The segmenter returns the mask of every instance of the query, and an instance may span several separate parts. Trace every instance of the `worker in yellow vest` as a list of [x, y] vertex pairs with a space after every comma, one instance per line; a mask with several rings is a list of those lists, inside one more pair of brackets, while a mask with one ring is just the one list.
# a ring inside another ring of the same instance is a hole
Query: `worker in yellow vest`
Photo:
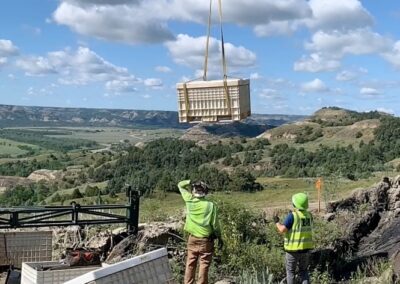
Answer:
[[298, 193], [292, 196], [292, 202], [295, 209], [289, 213], [281, 225], [278, 215], [273, 217], [278, 231], [282, 234], [285, 234], [284, 241], [284, 248], [286, 252], [286, 264], [287, 284], [295, 284], [295, 275], [296, 267], [299, 266], [299, 272], [302, 284], [310, 284], [308, 269], [310, 254], [310, 250], [314, 249], [314, 244], [312, 236], [312, 229], [313, 221], [311, 213], [307, 211], [308, 207], [308, 196], [304, 193]]
[[218, 217], [217, 209], [214, 203], [205, 199], [209, 189], [207, 185], [203, 182], [195, 182], [191, 184], [190, 180], [185, 180], [178, 183], [178, 187], [183, 199], [186, 204], [186, 220], [184, 229], [189, 235], [187, 246], [187, 254], [186, 267], [184, 281], [185, 284], [193, 284], [195, 280], [196, 267], [199, 259], [199, 274], [197, 284], [208, 284], [208, 271], [211, 264], [214, 248], [214, 239], [218, 239], [218, 243], [221, 248], [222, 244], [220, 228]]

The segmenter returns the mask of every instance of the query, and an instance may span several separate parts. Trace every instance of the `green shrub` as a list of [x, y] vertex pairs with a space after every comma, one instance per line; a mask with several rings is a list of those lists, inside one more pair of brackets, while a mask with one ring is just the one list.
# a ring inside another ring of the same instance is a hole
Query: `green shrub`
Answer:
[[249, 273], [249, 266], [255, 271], [264, 271], [268, 267], [269, 273], [274, 275], [278, 278], [282, 277], [285, 271], [282, 245], [283, 241], [276, 231], [272, 223], [267, 225], [261, 213], [258, 214], [239, 205], [223, 202], [217, 202], [218, 205], [222, 230], [222, 237], [224, 241], [224, 247], [221, 251], [216, 252], [220, 259], [220, 271], [228, 275], [239, 276], [243, 273]]
[[269, 269], [267, 268], [264, 270], [258, 271], [254, 269], [252, 270], [247, 270], [243, 272], [242, 273], [238, 278], [237, 282], [240, 284], [270, 284], [274, 283], [274, 278], [273, 274], [269, 273]]
[[313, 238], [315, 243], [315, 247], [318, 248], [326, 248], [332, 245], [332, 244], [335, 240], [340, 238], [343, 234], [342, 230], [338, 224], [334, 222], [329, 222], [319, 217], [315, 216], [314, 217]]
[[335, 282], [331, 277], [328, 267], [325, 267], [327, 268], [323, 270], [318, 267], [317, 268], [313, 270], [310, 274], [310, 277], [311, 283], [318, 284], [328, 284], [335, 283]]

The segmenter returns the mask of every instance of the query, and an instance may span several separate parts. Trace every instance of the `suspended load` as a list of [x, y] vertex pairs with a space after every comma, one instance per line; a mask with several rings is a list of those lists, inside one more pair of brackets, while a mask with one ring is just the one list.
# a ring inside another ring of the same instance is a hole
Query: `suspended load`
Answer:
[[194, 81], [186, 83], [177, 83], [179, 112], [179, 123], [215, 122], [222, 121], [239, 121], [247, 117], [251, 114], [250, 105], [250, 81], [239, 79], [228, 79], [224, 80], [202, 81]]
[[228, 79], [227, 70], [222, 23], [222, 0], [219, 0], [219, 11], [222, 59], [223, 76], [223, 80], [207, 80], [208, 59], [208, 55], [211, 21], [212, 0], [210, 0], [210, 8], [208, 22], [208, 30], [204, 63], [204, 71], [202, 80], [196, 80], [176, 84], [177, 89], [179, 114], [179, 123], [222, 122], [239, 121], [251, 115], [250, 92], [250, 79]]

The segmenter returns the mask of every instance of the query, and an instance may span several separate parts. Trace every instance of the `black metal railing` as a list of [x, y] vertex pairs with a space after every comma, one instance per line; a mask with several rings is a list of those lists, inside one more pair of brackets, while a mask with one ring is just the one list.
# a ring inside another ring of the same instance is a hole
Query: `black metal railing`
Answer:
[[[70, 226], [75, 225], [82, 226], [108, 224], [121, 224], [126, 223], [129, 234], [136, 234], [138, 230], [139, 214], [139, 195], [137, 191], [132, 191], [130, 186], [127, 190], [128, 204], [124, 205], [82, 205], [72, 202], [70, 206], [55, 206], [33, 207], [20, 207], [0, 208], [0, 229], [26, 228], [39, 227], [64, 226]], [[116, 212], [122, 212], [120, 215]]]

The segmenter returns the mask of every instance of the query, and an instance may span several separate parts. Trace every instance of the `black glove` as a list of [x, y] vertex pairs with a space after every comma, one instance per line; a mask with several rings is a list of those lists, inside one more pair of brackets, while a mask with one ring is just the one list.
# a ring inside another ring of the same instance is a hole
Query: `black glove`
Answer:
[[280, 219], [278, 216], [274, 215], [273, 218], [273, 220], [275, 224], [278, 223], [279, 223]]

